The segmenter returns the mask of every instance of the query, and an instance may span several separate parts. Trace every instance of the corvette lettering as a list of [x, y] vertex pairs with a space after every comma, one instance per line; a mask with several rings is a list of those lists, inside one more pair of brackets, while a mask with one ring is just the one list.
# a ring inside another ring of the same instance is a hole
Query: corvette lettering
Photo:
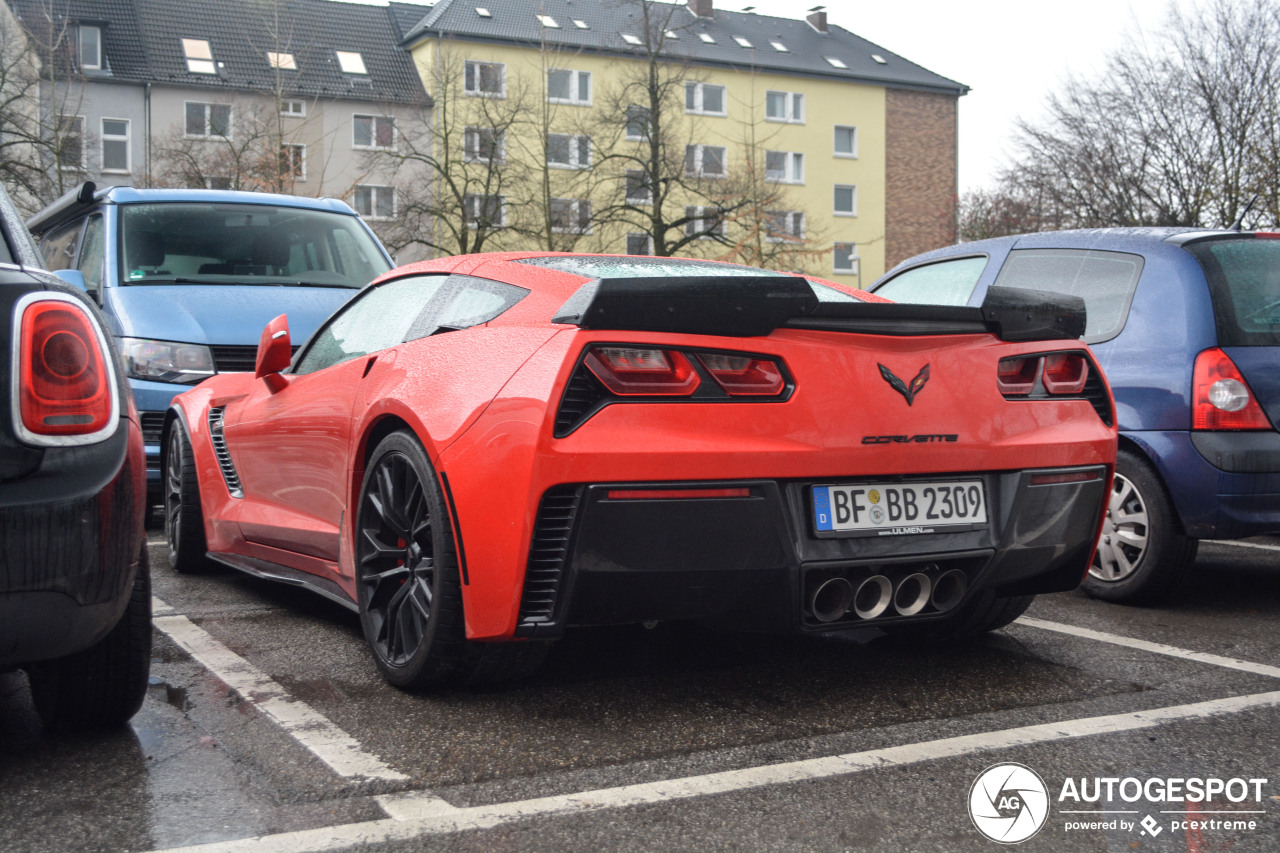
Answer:
[[895, 435], [863, 436], [861, 442], [866, 445], [901, 443], [930, 443], [939, 442], [952, 443], [958, 440], [958, 434], [919, 434], [917, 435]]

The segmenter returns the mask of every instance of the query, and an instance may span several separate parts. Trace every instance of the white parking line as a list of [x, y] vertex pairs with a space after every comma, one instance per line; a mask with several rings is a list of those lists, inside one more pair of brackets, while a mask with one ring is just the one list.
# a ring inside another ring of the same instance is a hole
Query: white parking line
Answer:
[[364, 751], [362, 745], [314, 709], [290, 696], [280, 685], [162, 601], [153, 598], [153, 624], [244, 699], [277, 723], [297, 741], [343, 778], [356, 779], [404, 781], [410, 777], [391, 768], [376, 757]]
[[1270, 692], [1130, 713], [1072, 720], [976, 734], [817, 759], [804, 760], [697, 776], [491, 805], [460, 808], [447, 806], [434, 796], [409, 794], [378, 798], [392, 818], [375, 821], [171, 849], [172, 853], [311, 853], [488, 828], [530, 818], [583, 813], [736, 792], [776, 785], [846, 776], [874, 769], [905, 765], [993, 750], [1144, 729], [1169, 723], [1280, 706], [1280, 692]]
[[1280, 678], [1280, 667], [1273, 666], [1204, 653], [1104, 632], [1053, 622], [1021, 616], [1016, 623], [1032, 627], [1154, 653], [1272, 677]]
[[1274, 551], [1280, 551], [1280, 546], [1261, 544], [1230, 540], [1225, 541], [1212, 540], [1207, 543], [1208, 544], [1259, 549]]

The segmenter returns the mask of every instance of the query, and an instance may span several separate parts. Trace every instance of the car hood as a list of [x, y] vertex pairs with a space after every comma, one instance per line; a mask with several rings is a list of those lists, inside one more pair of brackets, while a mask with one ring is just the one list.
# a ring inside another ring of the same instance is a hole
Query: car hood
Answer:
[[1228, 347], [1223, 349], [1238, 368], [1275, 428], [1280, 429], [1280, 347], [1262, 346], [1253, 347]]
[[170, 341], [224, 345], [256, 345], [266, 324], [278, 314], [287, 314], [292, 340], [304, 341], [328, 316], [359, 291], [355, 289], [259, 285], [250, 286], [152, 285], [130, 285], [106, 289], [106, 312], [115, 326], [114, 333], [121, 336]]

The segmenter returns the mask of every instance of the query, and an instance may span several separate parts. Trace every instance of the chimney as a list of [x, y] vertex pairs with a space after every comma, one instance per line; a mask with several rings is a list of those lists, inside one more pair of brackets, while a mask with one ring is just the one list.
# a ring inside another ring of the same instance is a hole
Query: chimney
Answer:
[[824, 6], [818, 6], [811, 9], [806, 19], [810, 26], [820, 33], [828, 33], [827, 13]]
[[687, 0], [687, 4], [689, 9], [696, 17], [710, 19], [714, 17], [713, 4], [713, 0]]

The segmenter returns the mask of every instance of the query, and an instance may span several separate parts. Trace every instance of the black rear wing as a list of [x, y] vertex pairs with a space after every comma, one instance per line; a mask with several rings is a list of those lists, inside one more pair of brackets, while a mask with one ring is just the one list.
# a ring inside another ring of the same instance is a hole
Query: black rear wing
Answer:
[[820, 302], [806, 279], [792, 275], [766, 276], [605, 278], [587, 282], [566, 301], [552, 321], [594, 330], [644, 331], [748, 337], [767, 335], [778, 328], [802, 329], [899, 336], [954, 334], [993, 334], [1006, 341], [1076, 340], [1084, 334], [1086, 314], [1084, 300], [1075, 296], [1011, 288], [989, 288], [981, 307], [924, 305], [866, 302]]

